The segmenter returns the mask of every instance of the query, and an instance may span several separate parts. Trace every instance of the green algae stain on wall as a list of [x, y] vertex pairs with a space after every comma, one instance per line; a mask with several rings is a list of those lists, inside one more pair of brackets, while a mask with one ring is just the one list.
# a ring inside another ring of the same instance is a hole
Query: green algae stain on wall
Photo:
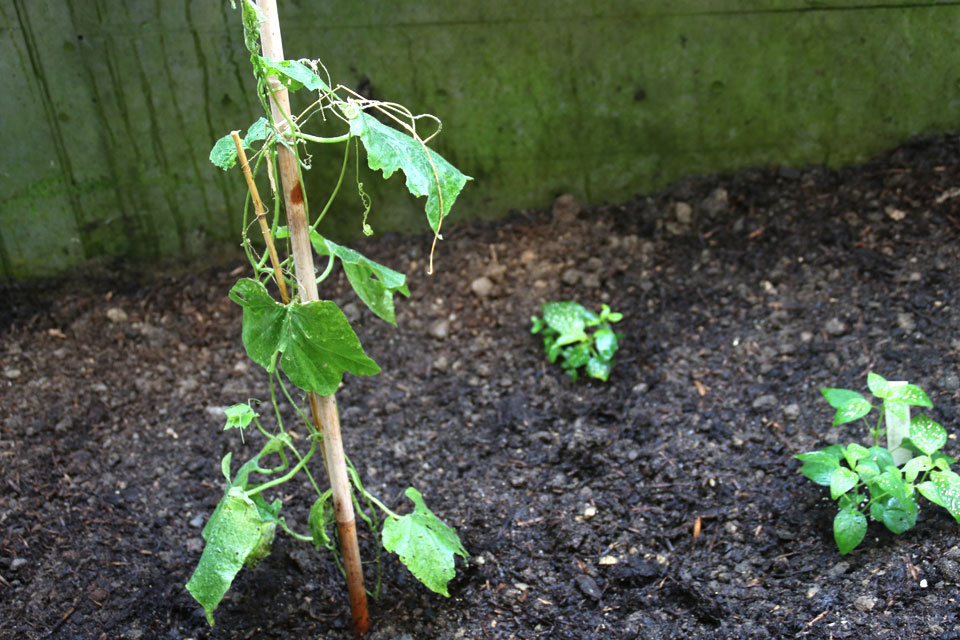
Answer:
[[[287, 57], [321, 57], [336, 81], [441, 117], [445, 130], [436, 140], [437, 150], [476, 179], [461, 196], [453, 220], [498, 218], [513, 208], [544, 207], [559, 193], [571, 191], [590, 203], [623, 200], [688, 175], [759, 165], [841, 164], [861, 160], [912, 136], [956, 130], [960, 121], [960, 2], [829, 0], [623, 0], [588, 4], [571, 0], [527, 3], [505, 2], [316, 3], [279, 1]], [[0, 170], [0, 278], [49, 277], [93, 257], [122, 255], [146, 260], [203, 254], [235, 240], [245, 190], [239, 173], [219, 171], [205, 161], [212, 143], [233, 128], [244, 128], [260, 115], [236, 13], [226, 3], [84, 0], [0, 0], [0, 70], [11, 89], [0, 93], [7, 140]], [[422, 228], [422, 212], [398, 184], [361, 177], [375, 201], [370, 220], [377, 232]], [[359, 233], [359, 200], [344, 188], [323, 229], [337, 239]], [[317, 156], [307, 177], [307, 194], [315, 204], [324, 201], [339, 169], [339, 152]]]

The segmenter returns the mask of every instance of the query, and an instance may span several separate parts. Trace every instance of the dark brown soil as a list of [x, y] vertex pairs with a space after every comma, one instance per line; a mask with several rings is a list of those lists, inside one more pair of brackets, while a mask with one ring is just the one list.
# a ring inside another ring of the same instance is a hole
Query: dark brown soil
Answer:
[[[832, 507], [824, 490], [799, 475], [794, 453], [865, 436], [856, 425], [831, 428], [832, 411], [818, 395], [822, 385], [864, 389], [867, 371], [920, 384], [936, 404], [931, 417], [959, 432], [960, 139], [948, 137], [914, 142], [866, 165], [838, 171], [760, 169], [685, 181], [647, 199], [593, 210], [516, 213], [502, 224], [449, 226], [437, 256], [438, 275], [423, 275], [430, 238], [387, 237], [360, 247], [369, 257], [409, 273], [413, 297], [398, 302], [398, 331], [362, 310], [342, 279], [327, 293], [345, 308], [382, 375], [347, 379], [338, 396], [347, 450], [372, 492], [404, 511], [403, 489], [416, 485], [436, 513], [458, 529], [473, 559], [460, 566], [448, 600], [427, 591], [391, 556], [384, 556], [384, 584], [373, 610], [374, 640], [467, 638], [959, 638], [960, 528], [944, 510], [924, 502], [916, 529], [896, 538], [875, 522], [860, 549], [840, 557], [831, 538]], [[242, 572], [219, 609], [214, 630], [184, 588], [203, 548], [199, 529], [221, 496], [220, 457], [247, 458], [262, 444], [256, 435], [222, 431], [222, 407], [253, 397], [267, 399], [266, 377], [246, 358], [240, 340], [240, 311], [225, 295], [244, 267], [143, 283], [94, 283], [94, 288], [17, 286], [6, 291], [0, 340], [0, 638], [16, 639], [350, 638], [344, 583], [331, 558], [280, 533], [270, 557], [256, 570]], [[546, 361], [528, 320], [542, 302], [565, 298], [597, 308], [603, 301], [624, 314], [620, 359], [609, 382], [572, 382]], [[299, 483], [278, 493], [292, 527], [303, 531], [312, 494]], [[483, 275], [493, 283], [490, 295], [478, 296], [470, 286]], [[960, 458], [960, 445], [951, 437], [945, 452]]]

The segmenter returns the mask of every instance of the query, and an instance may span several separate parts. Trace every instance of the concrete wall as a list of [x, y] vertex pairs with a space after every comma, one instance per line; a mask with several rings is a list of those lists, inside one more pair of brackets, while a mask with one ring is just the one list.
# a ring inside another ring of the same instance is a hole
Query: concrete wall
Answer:
[[[336, 81], [441, 117], [445, 125], [436, 148], [476, 181], [468, 185], [453, 214], [460, 218], [495, 218], [514, 208], [547, 206], [554, 195], [569, 191], [592, 203], [625, 199], [686, 175], [757, 165], [840, 164], [860, 160], [914, 135], [956, 130], [960, 124], [960, 2], [901, 0], [622, 0], [587, 3], [581, 0], [460, 2], [452, 0], [322, 2], [310, 0], [279, 0], [286, 56], [322, 58]], [[117, 255], [148, 259], [202, 255], [226, 243], [237, 245], [244, 188], [239, 172], [223, 173], [206, 162], [211, 143], [233, 128], [243, 128], [259, 116], [238, 15], [226, 1], [114, 0], [0, 0], [0, 120], [4, 136], [0, 165], [0, 278], [49, 277], [92, 258]], [[395, 177], [387, 183], [368, 175], [364, 183], [376, 200], [371, 220], [376, 230], [426, 231], [423, 215]], [[319, 203], [339, 162], [339, 151], [318, 150], [306, 193]], [[357, 198], [349, 194], [334, 211], [328, 231], [341, 238], [359, 229]]]

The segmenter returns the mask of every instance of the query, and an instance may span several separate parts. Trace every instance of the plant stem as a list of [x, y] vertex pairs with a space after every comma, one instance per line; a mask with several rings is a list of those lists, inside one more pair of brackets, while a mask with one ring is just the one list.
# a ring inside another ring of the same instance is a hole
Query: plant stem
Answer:
[[[335, 398], [310, 392], [309, 398], [314, 420], [323, 434], [322, 448], [333, 494], [334, 506], [344, 562], [355, 636], [361, 636], [369, 630], [369, 616], [356, 531], [353, 503], [346, 468]], [[277, 152], [279, 169], [301, 302], [305, 303], [318, 300], [318, 294], [303, 190], [299, 175], [298, 161], [288, 145], [278, 145]], [[284, 56], [276, 0], [259, 0], [258, 4], [264, 15], [265, 20], [261, 27], [263, 55], [273, 60], [284, 60]], [[291, 113], [288, 92], [275, 76], [266, 79], [270, 90], [270, 104], [273, 121], [279, 126], [288, 121]]]

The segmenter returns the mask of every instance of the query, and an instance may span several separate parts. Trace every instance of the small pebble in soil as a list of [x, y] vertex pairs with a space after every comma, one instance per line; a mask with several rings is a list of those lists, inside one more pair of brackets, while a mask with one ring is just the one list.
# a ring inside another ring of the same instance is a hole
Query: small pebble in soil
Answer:
[[22, 371], [18, 368], [13, 367], [9, 367], [4, 369], [4, 376], [9, 379], [13, 380], [18, 378], [22, 375]]
[[440, 319], [430, 325], [429, 332], [431, 336], [439, 340], [443, 340], [448, 337], [450, 330], [450, 322], [446, 319]]
[[582, 274], [580, 271], [574, 268], [569, 268], [563, 272], [561, 279], [566, 284], [572, 286], [577, 284], [581, 280]]
[[911, 313], [897, 313], [897, 324], [900, 329], [907, 333], [911, 333], [916, 330], [916, 323]]
[[786, 418], [790, 420], [795, 420], [799, 418], [801, 409], [797, 403], [790, 403], [784, 407], [783, 411]]
[[107, 319], [112, 323], [116, 324], [126, 322], [128, 319], [126, 312], [122, 309], [118, 307], [107, 309], [106, 313]]
[[866, 595], [857, 597], [854, 601], [854, 606], [859, 610], [863, 612], [868, 612], [873, 610], [879, 601], [875, 596]]
[[485, 276], [482, 276], [472, 281], [470, 286], [473, 293], [480, 297], [487, 297], [493, 293], [494, 286], [491, 280]]
[[835, 317], [833, 317], [826, 321], [823, 327], [828, 334], [835, 336], [843, 335], [847, 330], [846, 326], [842, 321]]
[[24, 566], [28, 564], [28, 560], [24, 558], [16, 558], [11, 561], [10, 566], [11, 571], [17, 571]]
[[572, 224], [581, 211], [581, 206], [574, 195], [570, 194], [565, 194], [556, 198], [553, 204], [552, 211], [554, 221], [563, 224]]
[[592, 598], [599, 600], [602, 596], [602, 592], [594, 579], [590, 576], [585, 574], [577, 575], [575, 579], [578, 586], [583, 593]]
[[775, 407], [778, 403], [777, 397], [773, 395], [767, 394], [768, 395], [763, 395], [757, 398], [753, 401], [752, 406], [755, 409], [763, 409]]

